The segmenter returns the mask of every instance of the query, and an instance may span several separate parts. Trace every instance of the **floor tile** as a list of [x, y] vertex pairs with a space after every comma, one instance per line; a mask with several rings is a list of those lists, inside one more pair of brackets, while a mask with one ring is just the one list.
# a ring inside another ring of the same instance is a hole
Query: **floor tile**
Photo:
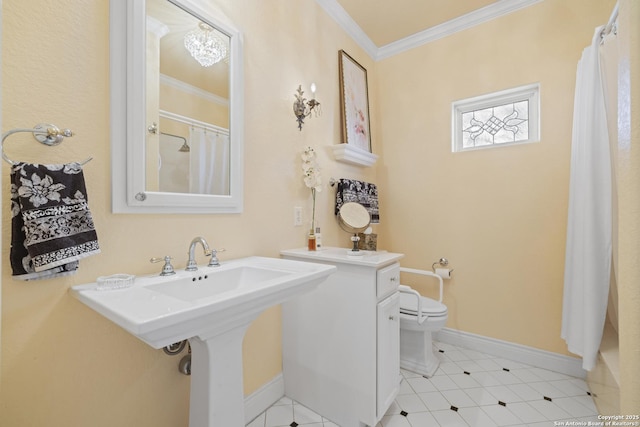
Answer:
[[399, 393], [400, 395], [405, 394], [411, 394], [415, 393], [414, 389], [411, 387], [409, 383], [407, 378], [404, 378], [400, 385]]
[[461, 361], [455, 362], [457, 366], [461, 369], [457, 372], [451, 372], [454, 373], [465, 372], [476, 373], [480, 372], [484, 372], [487, 371], [474, 360], [463, 360], [465, 361]]
[[412, 427], [408, 420], [406, 416], [400, 415], [392, 415], [388, 416], [384, 416], [381, 421], [382, 427]]
[[475, 388], [481, 386], [470, 374], [466, 374], [462, 373], [463, 374], [457, 374], [449, 375], [449, 377], [458, 387], [463, 389], [470, 388]]
[[498, 371], [492, 372], [492, 376], [500, 382], [501, 384], [505, 385], [518, 384], [524, 382], [521, 380], [511, 372], [502, 370]]
[[498, 400], [506, 403], [510, 403], [522, 401], [523, 399], [518, 396], [518, 395], [506, 386], [502, 385], [503, 386], [496, 386], [486, 387], [486, 390], [494, 396]]
[[410, 378], [406, 380], [414, 391], [416, 393], [421, 393], [433, 391], [437, 390], [432, 381], [426, 378], [422, 377], [417, 377], [415, 378]]
[[517, 417], [523, 422], [527, 424], [538, 422], [542, 422], [546, 420], [546, 417], [540, 413], [527, 403], [525, 402], [516, 402], [508, 405], [508, 409]]
[[481, 408], [493, 421], [496, 425], [501, 426], [517, 425], [522, 424], [521, 420], [509, 410], [507, 406], [497, 405], [490, 405], [486, 406], [482, 406]]
[[300, 404], [296, 404], [293, 408], [293, 420], [297, 423], [301, 425], [316, 423], [322, 424], [322, 417], [306, 407]]
[[576, 396], [585, 395], [588, 390], [586, 383], [585, 383], [584, 387], [578, 385], [570, 379], [563, 380], [549, 381], [549, 384], [563, 392], [564, 395], [569, 396]]
[[256, 418], [248, 424], [247, 423], [247, 427], [264, 427], [265, 425], [265, 413], [262, 413]]
[[446, 351], [445, 354], [449, 359], [450, 360], [455, 362], [456, 361], [470, 360], [469, 358], [464, 352], [460, 351]]
[[573, 397], [568, 397], [562, 398], [553, 399], [553, 403], [554, 403], [573, 417], [582, 417], [596, 415], [598, 411], [594, 411], [594, 410], [583, 405], [577, 398]]
[[529, 382], [544, 381], [540, 376], [536, 375], [532, 369], [514, 369], [509, 372], [516, 377], [522, 382]]
[[275, 403], [274, 402], [274, 406], [283, 405], [292, 405], [293, 403], [293, 401], [289, 398], [285, 396], [284, 396]]
[[396, 397], [396, 402], [401, 409], [409, 413], [416, 412], [422, 412], [427, 411], [427, 408], [423, 402], [418, 395], [415, 394], [411, 395], [404, 395]]
[[514, 392], [524, 401], [537, 400], [543, 399], [544, 395], [540, 392], [531, 387], [527, 384], [522, 384], [509, 385], [507, 388]]
[[492, 359], [478, 359], [480, 360], [475, 360], [476, 364], [477, 364], [487, 371], [496, 371], [504, 369], [494, 360]]
[[519, 362], [515, 360], [508, 359], [497, 357], [493, 359], [504, 368], [513, 369], [520, 369], [533, 368], [533, 366], [528, 365], [524, 363]]
[[459, 388], [448, 376], [433, 376], [430, 380], [437, 390], [441, 391], [443, 390], [447, 390]]
[[414, 427], [438, 426], [437, 422], [431, 413], [427, 412], [422, 412], [418, 413], [407, 414], [407, 419], [412, 427]]
[[531, 406], [543, 415], [549, 420], [562, 420], [571, 418], [571, 415], [559, 407], [555, 403], [544, 400], [537, 401], [528, 402]]
[[550, 381], [566, 379], [570, 379], [570, 377], [566, 375], [552, 371], [543, 369], [541, 368], [532, 368], [531, 370], [535, 373], [541, 378], [545, 381]]
[[480, 387], [478, 388], [473, 388], [464, 390], [467, 395], [471, 397], [471, 398], [476, 404], [481, 406], [484, 405], [497, 404], [497, 399], [488, 391], [484, 388]]
[[[500, 426], [523, 427], [548, 427], [557, 421], [597, 421], [597, 410], [592, 398], [587, 394], [588, 386], [584, 380], [501, 358], [443, 343], [434, 342], [435, 348], [445, 350], [437, 355], [442, 361], [434, 376], [428, 379], [418, 374], [402, 369], [403, 380], [400, 387], [400, 393], [376, 427], [487, 427]], [[341, 427], [309, 409], [287, 397], [284, 397], [251, 422], [246, 427], [290, 427], [294, 421], [301, 427]]]
[[277, 405], [269, 408], [266, 412], [266, 418], [265, 427], [274, 427], [289, 426], [293, 419], [293, 405]]
[[472, 407], [470, 408], [463, 408], [459, 409], [458, 413], [466, 422], [470, 426], [494, 427], [498, 425], [491, 419], [487, 413], [483, 411], [480, 407]]
[[437, 349], [441, 349], [446, 351], [450, 350], [452, 351], [457, 350], [457, 351], [461, 350], [461, 348], [450, 344], [437, 341], [434, 341], [434, 345]]
[[475, 360], [482, 359], [490, 358], [492, 357], [488, 355], [474, 350], [466, 349], [462, 349], [461, 351], [471, 360]]
[[493, 386], [502, 385], [493, 375], [494, 372], [489, 371], [485, 372], [479, 372], [471, 374], [475, 381], [477, 381], [480, 385], [485, 387], [489, 386]]
[[401, 373], [403, 376], [405, 378], [420, 377], [421, 375], [411, 371], [403, 369], [401, 369]]
[[583, 405], [588, 408], [591, 409], [592, 414], [597, 414], [598, 412], [597, 407], [596, 409], [595, 403], [591, 397], [585, 393], [584, 395], [577, 396], [573, 396], [574, 399], [578, 401]]
[[[459, 365], [465, 361], [462, 361], [457, 363], [455, 362], [444, 362], [440, 363], [438, 370], [435, 372], [438, 373], [455, 374], [463, 372], [465, 370]], [[467, 362], [472, 362], [470, 361], [466, 361]]]
[[441, 392], [437, 391], [435, 392], [423, 393], [419, 394], [419, 396], [429, 411], [434, 411], [439, 410], [450, 409], [451, 403], [443, 396]]
[[555, 387], [551, 384], [543, 381], [544, 382], [535, 382], [529, 383], [529, 386], [537, 391], [543, 395], [550, 398], [554, 398], [565, 397], [565, 395], [562, 391]]
[[443, 410], [439, 411], [434, 411], [431, 413], [441, 427], [468, 427], [468, 425], [457, 411], [447, 410]]
[[471, 397], [462, 390], [457, 389], [455, 390], [447, 390], [441, 392], [444, 397], [450, 402], [452, 406], [459, 408], [477, 406]]

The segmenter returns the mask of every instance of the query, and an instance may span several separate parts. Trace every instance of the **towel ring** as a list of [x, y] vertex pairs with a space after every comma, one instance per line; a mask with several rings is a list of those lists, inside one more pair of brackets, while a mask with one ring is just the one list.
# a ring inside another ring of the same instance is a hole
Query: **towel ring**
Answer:
[[[19, 128], [13, 129], [4, 133], [0, 142], [0, 150], [2, 158], [11, 165], [15, 165], [16, 163], [8, 157], [4, 151], [4, 140], [13, 134], [23, 132], [29, 132], [33, 133], [34, 138], [44, 145], [51, 146], [59, 145], [64, 139], [64, 137], [69, 137], [73, 136], [73, 132], [69, 129], [60, 129], [56, 126], [51, 124], [42, 123], [37, 125], [32, 129], [24, 128]], [[81, 162], [77, 162], [81, 165], [84, 165], [93, 159], [90, 157]]]

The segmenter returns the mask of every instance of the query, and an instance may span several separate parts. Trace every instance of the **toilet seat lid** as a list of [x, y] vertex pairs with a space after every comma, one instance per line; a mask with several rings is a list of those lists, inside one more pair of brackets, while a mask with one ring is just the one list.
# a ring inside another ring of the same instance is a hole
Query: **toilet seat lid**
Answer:
[[[425, 297], [421, 297], [423, 314], [432, 315], [443, 315], [447, 314], [447, 306], [435, 300]], [[400, 293], [400, 312], [406, 314], [417, 315], [417, 298], [413, 295], [404, 293]]]

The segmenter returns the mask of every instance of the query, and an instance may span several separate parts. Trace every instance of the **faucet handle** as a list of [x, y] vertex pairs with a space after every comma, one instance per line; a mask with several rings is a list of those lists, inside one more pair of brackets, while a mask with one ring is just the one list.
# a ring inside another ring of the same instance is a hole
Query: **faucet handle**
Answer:
[[220, 263], [217, 257], [217, 253], [226, 251], [226, 249], [222, 248], [220, 249], [212, 249], [211, 252], [211, 258], [208, 264], [208, 266], [220, 266]]
[[152, 263], [157, 263], [163, 261], [165, 263], [160, 274], [160, 276], [166, 276], [176, 274], [174, 268], [171, 263], [171, 257], [167, 255], [168, 256], [166, 256], [162, 258], [158, 257], [154, 257], [150, 259], [151, 264]]

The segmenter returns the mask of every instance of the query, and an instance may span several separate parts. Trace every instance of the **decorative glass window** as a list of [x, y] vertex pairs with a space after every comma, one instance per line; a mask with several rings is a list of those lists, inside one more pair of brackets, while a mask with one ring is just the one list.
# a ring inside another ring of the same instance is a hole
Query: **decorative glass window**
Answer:
[[452, 152], [482, 148], [509, 145], [517, 143], [539, 142], [539, 84], [534, 84], [454, 102], [452, 106], [453, 125], [452, 130]]

